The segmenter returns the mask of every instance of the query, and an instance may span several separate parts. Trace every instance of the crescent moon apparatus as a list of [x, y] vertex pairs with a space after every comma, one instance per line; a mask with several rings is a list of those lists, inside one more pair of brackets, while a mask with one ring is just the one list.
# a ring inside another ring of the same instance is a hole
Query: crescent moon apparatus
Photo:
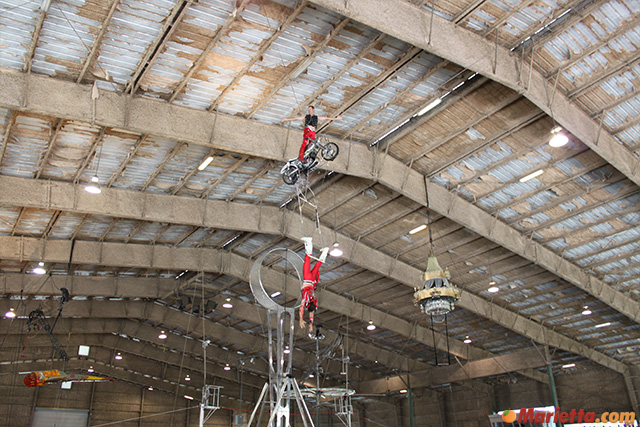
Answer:
[[[268, 310], [278, 311], [287, 309], [274, 301], [266, 291], [263, 284], [261, 276], [262, 265], [265, 259], [270, 255], [279, 252], [283, 252], [282, 258], [294, 267], [301, 286], [303, 279], [303, 260], [298, 254], [286, 248], [274, 248], [264, 253], [255, 260], [250, 272], [250, 286], [253, 294], [256, 299], [262, 306]], [[301, 300], [301, 296], [299, 296], [293, 308], [299, 307]]]

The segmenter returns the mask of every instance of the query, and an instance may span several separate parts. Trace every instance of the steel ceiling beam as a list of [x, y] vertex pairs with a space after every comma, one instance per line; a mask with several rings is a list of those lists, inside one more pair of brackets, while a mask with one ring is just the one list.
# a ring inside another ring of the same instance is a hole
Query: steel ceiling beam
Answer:
[[[210, 249], [203, 249], [156, 247], [146, 245], [86, 242], [76, 241], [71, 263], [112, 266], [132, 266], [180, 271], [187, 269], [197, 271], [218, 272], [240, 278], [247, 281], [253, 261], [232, 253]], [[419, 325], [415, 326], [410, 322], [323, 289], [318, 289], [318, 298], [334, 312], [367, 322], [372, 319], [376, 324], [433, 347], [432, 331]], [[50, 240], [45, 246], [40, 239], [10, 238], [0, 237], [0, 259], [34, 259], [55, 262], [68, 263], [72, 242]], [[467, 359], [476, 359], [489, 357], [490, 353], [465, 344], [455, 339], [449, 339], [449, 349], [454, 355]], [[275, 283], [284, 283], [285, 275], [269, 268], [262, 276]], [[296, 299], [299, 294], [299, 286], [289, 279], [289, 286], [282, 292]], [[441, 334], [436, 333], [436, 345], [441, 350], [447, 350], [446, 338]]]
[[[216, 148], [281, 161], [296, 156], [301, 133], [277, 126], [265, 125], [235, 117], [218, 115], [213, 127], [215, 114], [115, 93], [105, 92], [97, 101], [96, 122], [109, 124], [114, 127], [154, 134]], [[640, 303], [586, 272], [576, 265], [457, 195], [438, 185], [429, 184], [430, 206], [435, 211], [550, 271], [594, 296], [635, 321], [640, 322]], [[17, 72], [2, 72], [0, 76], [0, 104], [9, 108], [80, 120], [91, 121], [91, 87]], [[328, 165], [336, 172], [377, 181], [422, 205], [426, 205], [425, 176], [381, 152], [373, 152], [363, 145], [339, 141], [351, 155], [340, 156]], [[180, 197], [179, 208], [174, 211], [162, 210], [164, 219], [169, 214], [171, 219], [160, 222], [180, 222], [196, 220], [194, 225], [202, 223], [202, 205], [194, 212], [185, 206], [199, 201]], [[137, 193], [136, 201], [151, 198], [163, 198], [168, 196]], [[130, 203], [125, 199], [119, 199], [110, 209], [117, 207], [116, 211]], [[47, 210], [47, 190], [37, 202]], [[14, 203], [21, 207], [30, 197], [14, 199]], [[386, 261], [386, 272], [395, 261], [387, 256]], [[247, 141], [260, 141], [260, 144], [247, 144]], [[64, 183], [51, 183], [52, 189]], [[246, 225], [240, 224], [237, 229], [246, 230]], [[255, 223], [257, 217], [251, 217], [248, 222]], [[410, 278], [413, 287], [417, 276]], [[138, 205], [138, 216], [143, 213]], [[79, 199], [91, 196], [85, 193]], [[147, 215], [146, 220], [156, 220]], [[191, 126], [200, 122], [203, 126]]]
[[[218, 272], [241, 278], [247, 278], [253, 261], [232, 253], [215, 250], [127, 244], [90, 242], [81, 241], [75, 243], [71, 263], [112, 266], [133, 266], [145, 268]], [[466, 291], [459, 302], [460, 306], [532, 339], [588, 358], [618, 372], [627, 372], [627, 365], [525, 317], [483, 299]], [[430, 330], [321, 288], [318, 292], [319, 301], [336, 312], [353, 317], [355, 313], [361, 313], [361, 320], [366, 321], [372, 320], [377, 324], [428, 345], [433, 345]], [[16, 259], [66, 263], [69, 259], [72, 242], [51, 240], [45, 243], [39, 239], [0, 236], [0, 258], [12, 260]], [[380, 272], [386, 276], [412, 287], [421, 271], [355, 242], [351, 243], [340, 236], [341, 247], [345, 247], [345, 257], [358, 265], [365, 265], [370, 270]], [[450, 352], [465, 358], [481, 358], [488, 352], [466, 345], [455, 339], [449, 339]], [[299, 294], [299, 285], [290, 280], [285, 282], [283, 274], [272, 270], [263, 271], [263, 279], [277, 283], [288, 283], [283, 293], [296, 298]], [[288, 227], [300, 227], [299, 219], [294, 213]], [[446, 343], [444, 336], [440, 335], [435, 344], [442, 350]], [[215, 215], [222, 217], [227, 216], [220, 210]], [[164, 210], [172, 210], [165, 203]]]
[[373, 394], [395, 392], [409, 388], [420, 388], [449, 383], [453, 381], [461, 381], [511, 373], [525, 369], [531, 369], [546, 366], [546, 362], [540, 349], [533, 348], [491, 358], [472, 361], [465, 364], [456, 364], [427, 371], [414, 373], [365, 382], [358, 384], [357, 391], [362, 394]]
[[[161, 325], [171, 325], [186, 331], [191, 335], [201, 338], [203, 333], [208, 337], [224, 341], [243, 349], [250, 353], [259, 353], [268, 354], [268, 343], [266, 339], [252, 334], [246, 333], [224, 325], [207, 320], [203, 322], [202, 318], [162, 305], [140, 301], [122, 300], [120, 301], [75, 301], [64, 306], [64, 316], [71, 317], [105, 319], [133, 319], [155, 323]], [[295, 361], [303, 366], [315, 366], [316, 360], [316, 355], [295, 349], [293, 353]], [[55, 311], [53, 305], [50, 311], [42, 301], [28, 301], [25, 306], [20, 306], [26, 314], [36, 308], [42, 308], [45, 313]], [[341, 362], [331, 360], [327, 363], [329, 372], [340, 372], [342, 367]], [[372, 379], [373, 374], [356, 370], [353, 380]], [[13, 304], [7, 300], [0, 300], [0, 307], [6, 307], [5, 313]]]
[[[528, 70], [528, 64], [524, 64], [517, 55], [512, 54], [508, 48], [498, 46], [485, 38], [448, 20], [402, 0], [350, 0], [346, 3], [342, 0], [311, 0], [314, 3], [434, 54], [466, 68], [486, 76], [520, 93], [548, 114], [554, 116], [556, 121], [637, 184], [640, 185], [640, 171], [635, 166], [635, 159], [630, 151], [619, 143], [610, 133], [600, 129], [600, 124], [562, 93], [555, 93], [550, 103], [548, 93], [553, 87], [538, 70]], [[424, 28], [427, 21], [432, 27], [433, 37], [429, 37]]]
[[[174, 294], [173, 290], [186, 282], [173, 279], [129, 278], [88, 276], [87, 277], [51, 275], [48, 279], [41, 276], [21, 274], [0, 274], [0, 294], [47, 295], [60, 295], [60, 287], [67, 287], [71, 296], [79, 295], [88, 297], [149, 298], [165, 298]], [[363, 358], [379, 361], [383, 365], [404, 372], [413, 371], [417, 369], [426, 369], [428, 365], [371, 345], [352, 338], [347, 352]], [[111, 331], [122, 333], [152, 342], [158, 342], [157, 337], [160, 327], [154, 328], [141, 324], [124, 325], [107, 320], [94, 324], [89, 319], [77, 324], [73, 323], [61, 330], [77, 333], [106, 333]], [[241, 319], [255, 322], [257, 313], [260, 319], [267, 319], [266, 309], [236, 299], [233, 311], [229, 313]], [[337, 339], [337, 334], [324, 330], [327, 342]], [[235, 360], [218, 353], [218, 359], [225, 363], [235, 363]], [[303, 339], [307, 337], [305, 331], [296, 328], [296, 339]], [[212, 299], [222, 306], [224, 297], [216, 297]], [[196, 345], [194, 354], [201, 354], [201, 345]], [[170, 344], [173, 335], [170, 334], [164, 343]], [[183, 343], [176, 343], [173, 348], [181, 348]], [[186, 325], [174, 325], [184, 328]]]

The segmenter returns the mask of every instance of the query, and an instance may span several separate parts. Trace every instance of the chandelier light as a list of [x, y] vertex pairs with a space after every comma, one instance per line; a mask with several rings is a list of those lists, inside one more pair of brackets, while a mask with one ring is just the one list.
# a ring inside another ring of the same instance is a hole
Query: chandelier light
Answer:
[[414, 294], [414, 302], [420, 309], [425, 314], [436, 316], [446, 315], [455, 308], [455, 302], [459, 300], [461, 293], [459, 288], [449, 282], [449, 271], [441, 268], [432, 249], [429, 255], [427, 268], [423, 276], [423, 285], [421, 289], [416, 288]]

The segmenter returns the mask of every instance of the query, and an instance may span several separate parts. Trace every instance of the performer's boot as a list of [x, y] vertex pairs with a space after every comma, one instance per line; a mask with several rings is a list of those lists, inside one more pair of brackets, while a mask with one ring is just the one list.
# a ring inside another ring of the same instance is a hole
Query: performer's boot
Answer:
[[323, 248], [322, 249], [319, 257], [319, 261], [323, 264], [326, 260], [329, 249], [328, 247], [325, 247]]
[[303, 237], [300, 239], [304, 242], [305, 246], [305, 250], [306, 254], [311, 255], [313, 250], [312, 237]]

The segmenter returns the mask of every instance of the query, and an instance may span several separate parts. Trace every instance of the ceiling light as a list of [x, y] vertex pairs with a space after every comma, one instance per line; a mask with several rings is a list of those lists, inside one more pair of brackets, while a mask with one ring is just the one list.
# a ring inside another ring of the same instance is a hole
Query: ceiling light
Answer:
[[230, 371], [231, 369], [230, 365], [228, 364], [227, 363], [223, 369], [226, 371]]
[[590, 308], [588, 306], [584, 306], [583, 308], [584, 310], [582, 312], [583, 315], [588, 315], [592, 314], [592, 311], [588, 309]]
[[309, 378], [314, 378], [314, 374], [312, 372], [310, 375], [309, 373]]
[[149, 386], [148, 389], [149, 391], [153, 391], [153, 387], [151, 386]]
[[273, 293], [270, 296], [273, 298], [277, 297], [281, 295], [281, 292], [279, 291], [277, 291]]
[[595, 328], [600, 328], [609, 326], [612, 324], [609, 322], [605, 322], [607, 323], [603, 323], [601, 324], [595, 325]]
[[367, 330], [372, 331], [376, 329], [376, 325], [374, 324], [372, 320], [370, 322], [369, 320], [369, 325], [367, 326]]
[[198, 170], [201, 171], [205, 169], [213, 160], [214, 159], [212, 156], [208, 156], [198, 167]]
[[570, 363], [572, 364], [567, 364], [562, 366], [563, 370], [564, 369], [572, 368], [576, 366], [575, 363]]
[[526, 182], [542, 174], [544, 172], [542, 169], [534, 172], [521, 178], [519, 181], [522, 183]]
[[15, 313], [13, 308], [10, 308], [8, 312], [5, 313], [5, 317], [11, 319], [15, 318], [16, 317], [16, 313]]
[[415, 234], [421, 231], [426, 229], [427, 227], [426, 223], [415, 228], [410, 231], [409, 232], [410, 236], [411, 235]]
[[466, 336], [464, 341], [462, 341], [466, 344], [470, 344], [472, 341], [469, 336]]
[[87, 370], [88, 373], [93, 373], [94, 371], [93, 367], [91, 365]]
[[418, 116], [424, 115], [427, 112], [439, 105], [442, 101], [442, 99], [441, 98], [437, 98], [430, 103], [417, 113], [417, 117]]
[[403, 394], [408, 393], [408, 390], [407, 389], [403, 389], [399, 391], [402, 395]]
[[231, 300], [230, 298], [226, 298], [226, 302], [222, 305], [223, 307], [228, 309], [233, 308], [233, 304], [230, 302]]
[[90, 346], [83, 345], [79, 345], [78, 350], [78, 355], [81, 356], [89, 356], [90, 348]]
[[165, 332], [166, 331], [161, 331], [161, 332], [158, 336], [159, 339], [163, 340], [167, 338], [167, 336]]
[[115, 355], [115, 360], [122, 360], [122, 358], [121, 353], [117, 353], [116, 357]]
[[339, 248], [339, 243], [337, 242], [336, 241], [333, 245], [333, 249], [328, 253], [333, 257], [339, 257], [343, 255], [343, 251]]
[[184, 398], [190, 400], [194, 400], [194, 399], [193, 397], [188, 395], [184, 395]]
[[185, 381], [190, 381], [191, 380], [189, 375], [188, 374], [185, 378]]
[[495, 286], [492, 286], [488, 288], [488, 292], [492, 293], [496, 293], [500, 291], [499, 287]]
[[289, 348], [289, 346], [286, 346], [283, 352], [285, 354], [289, 354], [291, 352]]
[[46, 269], [44, 268], [44, 264], [43, 262], [39, 262], [38, 265], [38, 267], [36, 267], [31, 271], [35, 274], [42, 275], [46, 274]]
[[553, 135], [549, 141], [549, 145], [552, 147], [560, 147], [566, 145], [568, 142], [568, 137], [562, 132], [563, 128], [560, 126], [556, 126], [551, 130], [551, 134]]
[[89, 185], [85, 186], [85, 191], [90, 193], [93, 194], [97, 194], [101, 193], [101, 189], [98, 185], [99, 181], [98, 175], [94, 175], [91, 179], [92, 184], [87, 184]]

